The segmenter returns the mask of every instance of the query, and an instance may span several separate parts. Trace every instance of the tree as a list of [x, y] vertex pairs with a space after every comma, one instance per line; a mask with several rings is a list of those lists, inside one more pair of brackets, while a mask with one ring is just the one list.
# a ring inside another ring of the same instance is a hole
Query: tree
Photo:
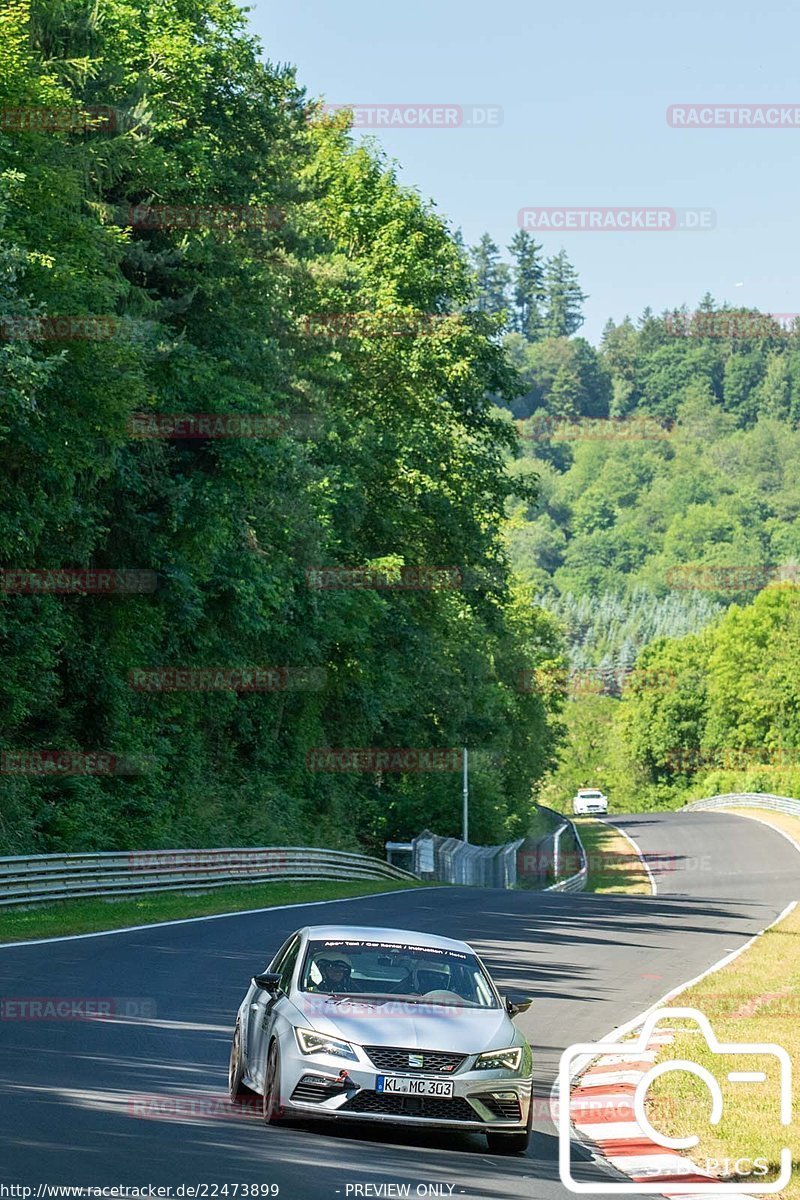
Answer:
[[[486, 397], [509, 395], [515, 382], [488, 320], [468, 311], [473, 296], [468, 263], [436, 212], [401, 184], [383, 156], [353, 143], [344, 114], [316, 121], [290, 69], [270, 66], [233, 0], [103, 0], [101, 20], [78, 20], [84, 3], [47, 5], [47, 21], [31, 20], [29, 0], [12, 0], [0, 9], [0, 109], [34, 108], [67, 113], [102, 104], [118, 114], [113, 129], [4, 129], [0, 142], [0, 310], [22, 320], [0, 346], [0, 559], [11, 568], [143, 569], [158, 585], [147, 594], [0, 594], [0, 754], [70, 748], [110, 755], [134, 769], [100, 774], [4, 774], [0, 806], [0, 852], [15, 853], [182, 845], [327, 844], [380, 849], [387, 835], [413, 836], [435, 813], [440, 832], [457, 831], [461, 801], [451, 773], [312, 772], [306, 755], [317, 746], [449, 748], [469, 742], [481, 767], [477, 835], [496, 842], [526, 822], [531, 784], [549, 765], [558, 736], [557, 696], [520, 692], [515, 679], [562, 654], [553, 619], [514, 595], [501, 537], [506, 504], [516, 495], [534, 500], [534, 486], [504, 471], [516, 437]], [[269, 426], [268, 436], [135, 437], [130, 422], [141, 414], [205, 414]], [[136, 668], [228, 669], [239, 676], [268, 666], [268, 687], [149, 691], [130, 684]], [[31, 335], [27, 322], [59, 315], [107, 317], [109, 337], [56, 339]], [[314, 587], [314, 567], [372, 571], [380, 586]], [[402, 586], [404, 573], [439, 567], [441, 584]], [[149, 226], [129, 216], [151, 206], [166, 219]], [[200, 219], [172, 224], [169, 214], [188, 212]]]
[[477, 296], [477, 306], [479, 311], [494, 315], [498, 315], [508, 308], [508, 290], [511, 274], [508, 265], [501, 261], [499, 248], [488, 233], [484, 233], [477, 245], [471, 247], [470, 253]]
[[562, 366], [557, 371], [550, 390], [547, 402], [548, 409], [557, 419], [569, 422], [575, 421], [579, 413], [581, 390], [581, 383], [577, 373], [568, 367]]
[[545, 328], [549, 337], [567, 337], [576, 332], [583, 323], [582, 305], [588, 297], [581, 289], [576, 269], [569, 261], [564, 249], [546, 261], [544, 281], [546, 296], [546, 307]]
[[544, 278], [545, 266], [540, 256], [542, 248], [526, 230], [519, 230], [508, 245], [514, 261], [512, 270], [514, 309], [514, 328], [530, 342], [534, 342], [542, 336], [544, 321], [542, 306], [546, 294]]

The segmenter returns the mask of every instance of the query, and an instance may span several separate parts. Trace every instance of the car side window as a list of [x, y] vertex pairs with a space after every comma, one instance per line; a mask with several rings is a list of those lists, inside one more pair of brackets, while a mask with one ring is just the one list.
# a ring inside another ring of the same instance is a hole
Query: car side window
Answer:
[[280, 972], [283, 963], [289, 952], [295, 944], [297, 938], [297, 934], [292, 934], [284, 943], [268, 965], [266, 969], [271, 972]]
[[286, 994], [289, 990], [292, 976], [298, 957], [300, 946], [300, 938], [298, 935], [289, 947], [279, 966], [275, 969], [281, 975], [280, 984], [280, 989]]

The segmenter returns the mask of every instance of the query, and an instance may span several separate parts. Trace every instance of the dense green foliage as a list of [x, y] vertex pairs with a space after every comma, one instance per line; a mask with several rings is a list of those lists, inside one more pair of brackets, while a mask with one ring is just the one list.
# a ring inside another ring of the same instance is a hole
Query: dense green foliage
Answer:
[[636, 668], [622, 684], [622, 699], [595, 693], [572, 697], [565, 710], [567, 737], [559, 765], [540, 786], [539, 800], [563, 811], [579, 786], [599, 786], [608, 792], [616, 812], [678, 806], [692, 799], [732, 792], [761, 792], [800, 797], [800, 593], [796, 583], [768, 586], [747, 606], [734, 605], [700, 632], [677, 638], [656, 638], [637, 658]]
[[[644, 318], [639, 333], [628, 323], [608, 332], [598, 353], [580, 339], [545, 340], [521, 348], [528, 361], [530, 415], [518, 423], [524, 455], [508, 468], [515, 478], [535, 472], [540, 490], [536, 500], [511, 502], [506, 539], [519, 575], [533, 583], [573, 632], [573, 666], [627, 667], [651, 635], [677, 636], [700, 627], [730, 602], [751, 600], [763, 584], [792, 573], [800, 560], [800, 381], [796, 395], [791, 379], [800, 379], [800, 350], [795, 336], [776, 335], [759, 341], [709, 337], [675, 337], [667, 333], [673, 318]], [[565, 406], [555, 364], [560, 353], [575, 382], [571, 403]], [[615, 402], [626, 379], [636, 406], [615, 414]], [[786, 382], [782, 407], [770, 402], [772, 384], [779, 373]], [[630, 347], [627, 366], [619, 355], [622, 340]], [[749, 379], [746, 397], [739, 389], [743, 377]], [[519, 345], [511, 342], [510, 358], [518, 357]], [[650, 611], [643, 625], [638, 614]]]
[[[744, 715], [748, 705], [728, 694], [705, 714], [707, 680], [694, 653], [688, 675], [676, 666], [715, 629], [737, 629], [732, 608], [720, 627], [715, 624], [731, 605], [770, 604], [778, 583], [800, 579], [800, 338], [797, 330], [759, 313], [718, 307], [706, 296], [694, 315], [682, 310], [607, 326], [598, 351], [581, 338], [505, 336], [506, 352], [528, 389], [509, 406], [521, 435], [522, 457], [508, 464], [513, 478], [535, 473], [539, 490], [536, 500], [510, 501], [505, 538], [516, 570], [538, 590], [537, 600], [559, 618], [569, 641], [572, 677], [561, 763], [538, 790], [543, 802], [562, 807], [580, 785], [598, 785], [608, 789], [616, 806], [633, 809], [677, 803], [716, 790], [800, 789], [791, 722], [779, 734], [773, 722], [757, 728]], [[742, 664], [734, 640], [720, 634], [715, 671], [730, 670], [743, 694], [753, 699], [752, 685], [738, 675]], [[772, 614], [781, 633], [782, 672], [800, 675], [789, 613], [780, 608]], [[780, 711], [792, 711], [792, 696], [775, 694]], [[724, 708], [738, 718], [721, 734]], [[654, 643], [675, 649], [655, 656], [647, 648]], [[785, 747], [782, 759], [771, 763], [772, 745]]]
[[[471, 745], [474, 840], [496, 842], [522, 825], [532, 782], [546, 770], [558, 732], [558, 693], [520, 690], [519, 674], [559, 659], [555, 621], [509, 583], [499, 529], [514, 490], [534, 503], [531, 485], [505, 472], [514, 433], [485, 397], [513, 397], [516, 387], [490, 315], [477, 310], [465, 256], [438, 216], [373, 151], [352, 146], [344, 116], [320, 119], [289, 71], [265, 64], [231, 0], [8, 0], [0, 14], [0, 109], [113, 107], [115, 121], [83, 130], [0, 127], [0, 283], [3, 317], [110, 315], [114, 337], [60, 341], [39, 337], [19, 323], [0, 343], [0, 559], [5, 567], [151, 569], [159, 575], [157, 591], [142, 595], [4, 595], [0, 601], [2, 750], [71, 749], [111, 751], [144, 765], [129, 775], [1, 775], [0, 851], [219, 844], [290, 843], [380, 845], [384, 837], [458, 831], [461, 783], [456, 774], [312, 773], [305, 766], [313, 747], [445, 747]], [[132, 668], [277, 666], [321, 670], [323, 687], [271, 692], [137, 692], [128, 685]], [[287, 420], [286, 432], [271, 438], [132, 439], [128, 421], [135, 412], [258, 414]], [[334, 564], [377, 569], [396, 580], [403, 567], [458, 566], [472, 585], [454, 588], [313, 590], [306, 570]], [[280, 212], [280, 220], [143, 226], [130, 218], [131, 205], [244, 206], [243, 213]], [[320, 337], [316, 314], [391, 314], [412, 332], [392, 337], [383, 319]]]
[[677, 592], [658, 598], [645, 588], [638, 588], [625, 597], [606, 592], [596, 597], [568, 592], [561, 596], [550, 591], [538, 598], [538, 602], [556, 616], [565, 629], [571, 649], [572, 691], [582, 694], [592, 691], [618, 692], [633, 672], [640, 651], [656, 638], [681, 636], [702, 629], [723, 607], [699, 592]]
[[[750, 428], [739, 428], [733, 418], [707, 400], [686, 400], [668, 438], [627, 439], [613, 435], [592, 440], [593, 429], [585, 425], [586, 437], [562, 447], [572, 460], [566, 471], [536, 456], [540, 443], [524, 442], [528, 458], [511, 466], [515, 474], [534, 469], [540, 476], [541, 495], [536, 502], [518, 502], [512, 509], [509, 536], [517, 569], [540, 588], [554, 585], [558, 592], [597, 596], [604, 592], [628, 594], [643, 586], [656, 596], [697, 590], [688, 566], [699, 564], [765, 569], [800, 561], [800, 429], [773, 417], [763, 416]], [[708, 575], [708, 596], [723, 603], [755, 593], [743, 570], [740, 576]]]
[[662, 688], [639, 687], [635, 679], [619, 710], [616, 727], [643, 782], [656, 795], [660, 789], [690, 786], [694, 795], [739, 790], [800, 796], [800, 589], [795, 583], [767, 587], [748, 607], [731, 606], [724, 616], [700, 634], [653, 642], [639, 661], [671, 682]]

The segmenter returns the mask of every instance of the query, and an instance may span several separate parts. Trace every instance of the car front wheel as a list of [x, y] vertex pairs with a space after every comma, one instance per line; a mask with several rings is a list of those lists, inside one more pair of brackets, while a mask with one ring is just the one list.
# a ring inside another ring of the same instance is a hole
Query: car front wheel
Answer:
[[272, 1041], [269, 1047], [266, 1065], [263, 1098], [263, 1117], [265, 1124], [272, 1124], [278, 1121], [283, 1114], [281, 1102], [281, 1085], [280, 1054], [277, 1041]]
[[241, 1046], [241, 1032], [238, 1022], [233, 1035], [230, 1057], [228, 1079], [230, 1100], [232, 1104], [240, 1104], [249, 1096], [253, 1095], [252, 1091], [242, 1082], [244, 1074], [244, 1063]]

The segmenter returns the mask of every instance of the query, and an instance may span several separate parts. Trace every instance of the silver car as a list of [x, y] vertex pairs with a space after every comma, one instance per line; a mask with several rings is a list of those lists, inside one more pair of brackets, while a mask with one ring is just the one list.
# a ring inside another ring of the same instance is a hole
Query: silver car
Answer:
[[531, 1005], [529, 996], [501, 997], [477, 954], [464, 942], [412, 931], [381, 928], [327, 925], [303, 928], [291, 935], [262, 974], [255, 976], [239, 1009], [233, 1035], [229, 1073], [230, 1098], [236, 1104], [260, 1094], [264, 1121], [269, 1124], [283, 1117], [345, 1119], [485, 1132], [491, 1152], [522, 1153], [529, 1143], [532, 1118], [532, 1055], [530, 1046], [511, 1018]]

